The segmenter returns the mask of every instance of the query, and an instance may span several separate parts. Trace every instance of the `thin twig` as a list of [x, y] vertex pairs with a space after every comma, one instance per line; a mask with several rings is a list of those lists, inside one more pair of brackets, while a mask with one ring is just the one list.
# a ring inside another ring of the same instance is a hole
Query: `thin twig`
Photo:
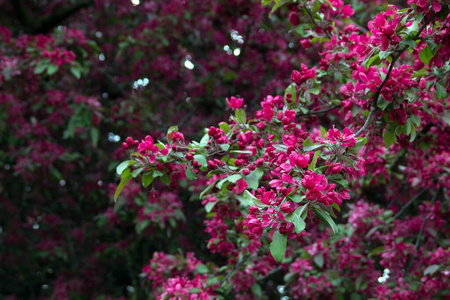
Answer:
[[251, 256], [249, 255], [245, 255], [242, 259], [237, 262], [228, 273], [224, 279], [220, 282], [220, 286], [221, 286], [228, 281], [228, 280], [232, 275], [239, 267], [242, 264]]
[[[420, 244], [421, 237], [423, 233], [425, 226], [428, 220], [425, 216], [421, 228], [415, 244], [415, 247], [416, 253], [418, 249]], [[433, 197], [432, 202], [433, 204], [436, 200], [439, 193], [440, 194], [441, 189], [440, 187]]]
[[307, 116], [312, 115], [325, 113], [333, 110], [340, 107], [339, 105], [335, 105], [333, 106], [322, 110], [316, 111], [311, 111], [307, 113], [299, 115], [302, 116]]
[[317, 23], [309, 9], [305, 7], [305, 11], [306, 10], [308, 14], [315, 26], [316, 26], [322, 29], [330, 40], [332, 38], [331, 36], [326, 29], [321, 26]]
[[[409, 46], [406, 45], [398, 51], [396, 55], [393, 58], [385, 78], [381, 84], [378, 88], [374, 95], [374, 100], [372, 103], [370, 113], [365, 123], [361, 129], [355, 134], [356, 137], [360, 135], [367, 127], [370, 123], [373, 116], [374, 115], [377, 108], [377, 103], [382, 89], [389, 79], [396, 62], [400, 57], [403, 53]], [[434, 18], [431, 18], [431, 19], [425, 22], [418, 31], [416, 35], [414, 36], [412, 40], [415, 40], [420, 37], [420, 36], [422, 32], [425, 28]]]
[[370, 125], [372, 117], [374, 114], [376, 110], [377, 109], [373, 106], [371, 106], [370, 112], [364, 124], [361, 128], [356, 134], [355, 132], [355, 137], [358, 137], [361, 133], [365, 131], [366, 128]]
[[425, 192], [430, 188], [427, 187], [420, 192], [414, 197], [406, 204], [402, 207], [402, 208], [394, 217], [394, 219], [397, 219], [412, 203], [416, 200]]

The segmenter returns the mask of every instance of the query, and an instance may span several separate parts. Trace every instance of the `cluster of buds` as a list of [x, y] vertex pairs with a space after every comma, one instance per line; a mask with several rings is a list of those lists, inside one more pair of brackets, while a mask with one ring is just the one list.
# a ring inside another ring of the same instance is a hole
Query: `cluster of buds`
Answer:
[[261, 208], [257, 206], [251, 206], [249, 209], [249, 213], [247, 216], [247, 220], [244, 221], [244, 225], [247, 226], [248, 231], [252, 234], [259, 236], [263, 233], [264, 228], [270, 226], [273, 230], [278, 228], [281, 234], [289, 233], [294, 230], [294, 224], [290, 222], [285, 222], [285, 214], [289, 214], [295, 210], [292, 208], [293, 202], [285, 202], [278, 207], [272, 206]]
[[138, 140], [134, 140], [130, 137], [127, 137], [124, 143], [122, 143], [122, 148], [125, 150], [127, 150], [131, 148], [135, 148], [139, 145], [139, 141]]
[[211, 126], [208, 130], [208, 134], [211, 138], [209, 142], [210, 144], [212, 141], [213, 138], [217, 144], [226, 144], [228, 141], [227, 135], [226, 134], [222, 129]]

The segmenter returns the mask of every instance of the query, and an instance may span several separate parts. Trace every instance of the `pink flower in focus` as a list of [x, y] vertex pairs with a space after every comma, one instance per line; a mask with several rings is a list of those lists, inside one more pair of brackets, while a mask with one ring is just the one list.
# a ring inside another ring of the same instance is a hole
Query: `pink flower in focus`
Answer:
[[230, 99], [226, 98], [226, 100], [228, 104], [233, 110], [241, 108], [243, 104], [243, 98], [236, 98], [232, 96]]

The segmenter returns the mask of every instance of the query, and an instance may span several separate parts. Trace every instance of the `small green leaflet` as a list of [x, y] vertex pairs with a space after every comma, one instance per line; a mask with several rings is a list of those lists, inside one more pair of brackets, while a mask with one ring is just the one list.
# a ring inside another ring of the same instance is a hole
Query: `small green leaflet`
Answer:
[[122, 179], [115, 192], [114, 199], [114, 201], [117, 201], [117, 199], [123, 189], [132, 177], [130, 173], [128, 176], [122, 178]]
[[185, 170], [185, 174], [187, 179], [190, 180], [194, 180], [196, 179], [196, 175], [195, 174], [192, 170], [193, 169], [189, 168]]
[[286, 103], [286, 96], [289, 92], [291, 94], [291, 98], [293, 102], [295, 102], [296, 96], [296, 90], [295, 85], [296, 84], [292, 83], [286, 88], [284, 96], [284, 100]]
[[250, 188], [254, 190], [257, 190], [259, 186], [259, 181], [263, 175], [264, 173], [263, 171], [258, 168], [257, 168], [244, 178], [245, 181]]
[[428, 46], [420, 51], [419, 56], [420, 60], [426, 65], [428, 65], [430, 61], [433, 57], [434, 56], [430, 48]]
[[[441, 100], [447, 97], [447, 92], [445, 88], [440, 84], [442, 83], [436, 82], [436, 97]], [[444, 83], [445, 85], [445, 82]]]
[[308, 170], [314, 170], [315, 166], [317, 162], [317, 159], [320, 153], [321, 153], [320, 149], [319, 151], [315, 152], [314, 156], [309, 166], [308, 165]]
[[388, 148], [393, 144], [395, 143], [396, 139], [395, 131], [393, 131], [389, 128], [386, 128], [383, 134], [384, 141], [385, 143], [385, 147]]
[[242, 109], [237, 109], [235, 113], [235, 116], [239, 123], [242, 124], [246, 124], [247, 119], [246, 118], [246, 114], [244, 110]]
[[270, 251], [274, 259], [278, 262], [280, 262], [284, 256], [286, 251], [287, 243], [287, 235], [281, 234], [278, 230], [276, 231], [275, 231], [272, 237], [272, 241], [270, 244]]
[[317, 254], [313, 259], [316, 264], [319, 268], [323, 267], [324, 263], [324, 258], [322, 254]]
[[52, 75], [56, 73], [58, 70], [59, 69], [58, 65], [56, 65], [50, 64], [47, 69], [47, 73], [48, 75]]
[[274, 12], [280, 8], [280, 7], [289, 2], [289, 0], [275, 0], [276, 3], [275, 4], [272, 8], [271, 13], [270, 11], [269, 17], [271, 17]]
[[207, 187], [204, 191], [200, 193], [199, 198], [202, 199], [202, 198], [205, 194], [210, 192], [218, 181], [220, 180], [218, 179], [217, 179]]
[[338, 228], [334, 221], [328, 213], [329, 212], [323, 211], [320, 209], [314, 209], [315, 212], [318, 217], [322, 220], [329, 224], [335, 234], [339, 233], [338, 232]]
[[206, 212], [209, 213], [211, 212], [213, 208], [216, 204], [219, 201], [214, 201], [216, 202], [210, 202], [206, 203], [205, 208]]
[[153, 177], [152, 172], [147, 172], [140, 178], [142, 179], [142, 183], [144, 188], [148, 187], [153, 181], [154, 178]]
[[136, 163], [136, 162], [132, 160], [128, 160], [126, 161], [125, 161], [121, 163], [117, 166], [116, 171], [118, 175], [122, 175], [123, 171], [129, 167], [130, 166]]
[[207, 162], [206, 158], [202, 155], [196, 154], [198, 155], [194, 155], [194, 160], [195, 160], [202, 165], [202, 169], [207, 167]]
[[96, 148], [98, 144], [99, 136], [100, 132], [98, 128], [92, 127], [90, 131], [91, 135], [91, 141], [94, 147], [95, 148]]

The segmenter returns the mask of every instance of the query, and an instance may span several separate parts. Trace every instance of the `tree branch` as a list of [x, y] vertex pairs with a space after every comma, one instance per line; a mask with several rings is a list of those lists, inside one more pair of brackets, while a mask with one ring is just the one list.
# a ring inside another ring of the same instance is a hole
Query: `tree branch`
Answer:
[[415, 201], [425, 192], [430, 188], [427, 187], [420, 192], [414, 197], [406, 204], [401, 208], [401, 210], [392, 218], [396, 219], [401, 215], [402, 215], [405, 210]]
[[72, 6], [65, 6], [52, 12], [50, 16], [42, 18], [38, 18], [30, 14], [22, 0], [10, 0], [10, 2], [13, 7], [17, 17], [21, 24], [28, 28], [26, 31], [34, 35], [47, 33], [55, 27], [61, 24], [65, 20], [82, 9], [90, 6], [94, 4], [94, 0], [88, 0], [82, 1], [77, 3]]
[[[403, 53], [409, 46], [406, 45], [398, 51], [396, 55], [393, 58], [385, 78], [381, 84], [378, 88], [374, 95], [374, 100], [372, 103], [370, 113], [365, 123], [361, 129], [355, 134], [355, 137], [358, 137], [361, 133], [365, 132], [364, 131], [371, 122], [371, 119], [375, 113], [377, 109], [377, 103], [382, 89], [389, 79], [396, 62], [400, 57]], [[411, 40], [415, 40], [419, 38], [422, 32], [425, 28], [434, 18], [430, 18], [429, 20], [424, 23], [418, 31], [416, 35]]]

